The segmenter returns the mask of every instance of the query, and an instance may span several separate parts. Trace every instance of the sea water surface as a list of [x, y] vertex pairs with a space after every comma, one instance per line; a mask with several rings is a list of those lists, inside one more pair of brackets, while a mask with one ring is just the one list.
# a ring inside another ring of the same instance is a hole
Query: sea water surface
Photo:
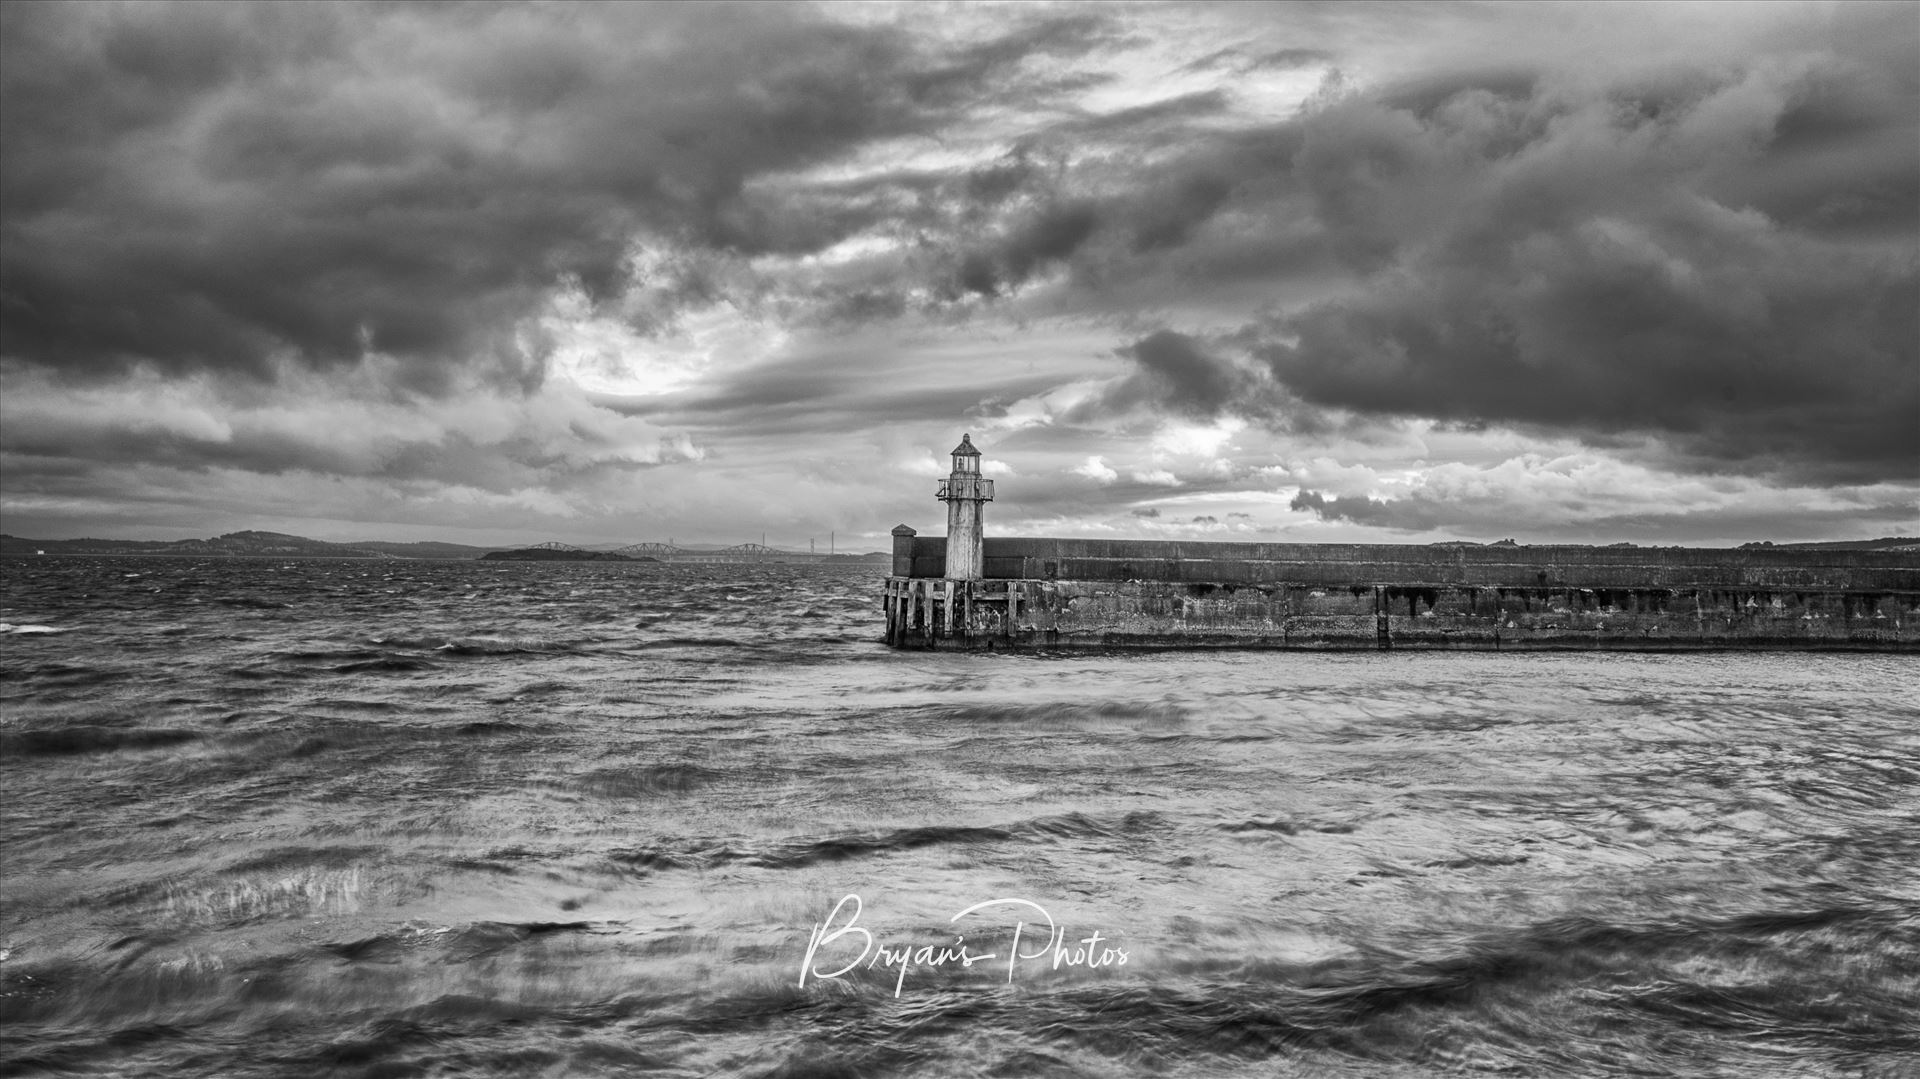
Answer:
[[884, 648], [877, 571], [801, 566], [38, 558], [5, 560], [0, 615], [0, 1073], [149, 1076], [1275, 1076], [1902, 1076], [1920, 1069], [1920, 703], [1912, 659], [1900, 656], [1360, 653], [934, 654]]

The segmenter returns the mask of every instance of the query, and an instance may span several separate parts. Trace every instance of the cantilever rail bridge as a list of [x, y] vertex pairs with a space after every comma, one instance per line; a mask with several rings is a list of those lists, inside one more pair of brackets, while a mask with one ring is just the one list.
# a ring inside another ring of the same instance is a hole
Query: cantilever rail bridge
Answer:
[[608, 550], [595, 550], [558, 542], [545, 542], [526, 549], [567, 554], [610, 554], [630, 558], [650, 558], [662, 561], [698, 563], [748, 563], [769, 562], [802, 563], [824, 561], [827, 555], [786, 550], [759, 543], [744, 543], [717, 549], [697, 549], [680, 547], [670, 543], [642, 542]]

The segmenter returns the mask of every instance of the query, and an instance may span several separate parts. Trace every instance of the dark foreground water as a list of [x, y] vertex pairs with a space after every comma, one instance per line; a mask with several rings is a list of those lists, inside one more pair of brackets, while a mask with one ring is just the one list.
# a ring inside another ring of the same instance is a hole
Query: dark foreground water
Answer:
[[31, 558], [0, 562], [0, 813], [0, 1073], [155, 1075], [1421, 1076], [1436, 1074], [1899, 1077], [1920, 1069], [1920, 708], [1911, 658], [1840, 655], [1193, 654], [1025, 656], [894, 653], [882, 647], [876, 575], [809, 567]]

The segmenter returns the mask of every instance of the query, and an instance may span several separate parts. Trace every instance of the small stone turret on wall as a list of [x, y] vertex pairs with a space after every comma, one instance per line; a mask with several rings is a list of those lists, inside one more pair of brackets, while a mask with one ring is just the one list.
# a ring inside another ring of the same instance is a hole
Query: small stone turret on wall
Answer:
[[892, 575], [898, 577], [913, 577], [913, 555], [914, 539], [917, 534], [916, 530], [903, 523], [892, 529], [891, 534], [893, 538], [892, 559]]

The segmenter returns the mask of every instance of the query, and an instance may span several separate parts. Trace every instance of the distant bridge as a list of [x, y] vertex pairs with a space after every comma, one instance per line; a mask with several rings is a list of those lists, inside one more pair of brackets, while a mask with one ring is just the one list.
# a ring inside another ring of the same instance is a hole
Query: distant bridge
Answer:
[[629, 545], [615, 549], [612, 553], [630, 557], [649, 557], [668, 560], [687, 553], [682, 549], [672, 545], [655, 542], [644, 542]]
[[[663, 561], [701, 563], [805, 563], [823, 561], [827, 555], [785, 550], [759, 543], [744, 543], [724, 548], [703, 550], [684, 548], [670, 543], [642, 542], [615, 548], [610, 553], [632, 558], [649, 558]], [[562, 552], [585, 552], [589, 549], [559, 542], [545, 542], [530, 549]]]

